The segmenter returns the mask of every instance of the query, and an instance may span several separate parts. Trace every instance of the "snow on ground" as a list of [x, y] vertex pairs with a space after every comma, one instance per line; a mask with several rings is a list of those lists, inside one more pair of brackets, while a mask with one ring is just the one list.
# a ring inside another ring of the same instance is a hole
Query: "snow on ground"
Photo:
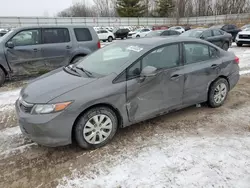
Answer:
[[0, 107], [2, 106], [13, 105], [18, 98], [20, 93], [20, 89], [17, 89], [15, 90], [3, 92], [0, 92]]
[[150, 147], [146, 147], [137, 152], [126, 152], [126, 154], [113, 158], [111, 164], [99, 163], [94, 166], [95, 170], [85, 173], [88, 175], [82, 176], [80, 172], [74, 171], [71, 178], [63, 178], [57, 188], [78, 188], [82, 187], [87, 188], [104, 188], [119, 187], [124, 188], [171, 187], [232, 187], [249, 188], [250, 182], [250, 137], [232, 137], [229, 139], [226, 137], [178, 137], [174, 138], [162, 137], [162, 141], [159, 146], [159, 140], [150, 140]]
[[[245, 132], [237, 133], [237, 126], [241, 127], [250, 123], [250, 118], [249, 114], [250, 106], [246, 105], [240, 109], [230, 110], [224, 114], [220, 114], [210, 115], [211, 122], [201, 122], [201, 128], [197, 128], [197, 134], [189, 134], [184, 132], [180, 134], [170, 134], [162, 132], [153, 136], [147, 140], [141, 140], [139, 145], [134, 145], [118, 154], [109, 156], [105, 156], [97, 163], [89, 168], [82, 170], [73, 170], [72, 175], [61, 179], [57, 188], [100, 188], [122, 187], [120, 188], [175, 187], [226, 187], [249, 188], [250, 182], [250, 132]], [[223, 131], [217, 131], [222, 126]]]

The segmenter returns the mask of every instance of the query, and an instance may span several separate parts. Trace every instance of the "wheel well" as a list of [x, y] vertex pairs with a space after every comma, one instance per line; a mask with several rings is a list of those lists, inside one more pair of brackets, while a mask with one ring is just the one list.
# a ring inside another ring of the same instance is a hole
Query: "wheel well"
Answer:
[[5, 68], [1, 65], [0, 66], [0, 67], [4, 72], [7, 77], [8, 73]]
[[92, 106], [89, 107], [80, 113], [74, 122], [71, 132], [72, 143], [74, 140], [75, 142], [75, 138], [74, 131], [75, 127], [81, 116], [89, 110], [93, 108], [100, 107], [105, 107], [110, 109], [116, 114], [118, 121], [118, 127], [121, 128], [123, 123], [123, 120], [121, 115], [118, 109], [114, 108], [112, 105], [104, 103], [99, 103], [101, 104], [96, 104]]
[[85, 54], [79, 54], [75, 55], [71, 60], [70, 63], [72, 63], [75, 59], [79, 57], [83, 57], [87, 55]]
[[216, 81], [221, 78], [225, 79], [228, 83], [229, 89], [230, 91], [230, 84], [228, 78], [225, 76], [222, 75], [220, 76], [212, 82], [210, 83], [208, 93], [209, 93], [210, 88], [212, 84]]

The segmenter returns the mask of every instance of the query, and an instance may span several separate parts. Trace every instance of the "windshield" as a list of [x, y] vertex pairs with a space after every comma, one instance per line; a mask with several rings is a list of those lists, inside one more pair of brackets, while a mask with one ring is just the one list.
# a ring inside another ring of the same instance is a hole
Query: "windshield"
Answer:
[[244, 31], [250, 31], [250, 30], [249, 26], [248, 28], [245, 28]]
[[160, 30], [156, 31], [152, 31], [146, 35], [151, 37], [154, 36], [160, 36], [163, 31], [164, 30]]
[[105, 76], [117, 71], [117, 70], [129, 60], [132, 58], [141, 54], [143, 50], [143, 46], [136, 44], [118, 43], [114, 43], [102, 48], [91, 54], [79, 62], [78, 67], [82, 67], [83, 68], [87, 71], [92, 73], [101, 75]]
[[204, 30], [191, 30], [187, 31], [181, 34], [180, 36], [195, 37], [199, 37], [203, 31]]

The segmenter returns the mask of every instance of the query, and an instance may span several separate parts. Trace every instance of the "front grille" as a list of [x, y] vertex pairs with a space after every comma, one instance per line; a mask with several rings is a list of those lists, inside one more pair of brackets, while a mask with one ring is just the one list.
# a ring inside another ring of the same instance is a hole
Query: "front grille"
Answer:
[[31, 113], [31, 111], [34, 105], [33, 104], [29, 104], [22, 100], [20, 100], [19, 103], [20, 108], [23, 112], [27, 113]]
[[239, 35], [239, 38], [242, 39], [250, 39], [250, 35], [241, 35], [243, 34]]

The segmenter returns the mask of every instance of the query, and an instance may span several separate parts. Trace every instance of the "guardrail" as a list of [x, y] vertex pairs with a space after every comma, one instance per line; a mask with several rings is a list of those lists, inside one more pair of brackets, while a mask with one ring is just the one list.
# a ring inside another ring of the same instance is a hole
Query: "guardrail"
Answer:
[[136, 18], [126, 17], [128, 18], [120, 17], [0, 17], [0, 28], [14, 27], [23, 26], [38, 25], [55, 24], [59, 25], [60, 24], [82, 24], [92, 26], [135, 26], [158, 25], [174, 25], [178, 24], [182, 25], [187, 24], [193, 25], [212, 24], [220, 24], [233, 21], [239, 23], [244, 23], [248, 21], [250, 22], [250, 14], [234, 14], [230, 15], [219, 15], [215, 16], [195, 17], [179, 18], [181, 19], [171, 18], [156, 18], [148, 17]]

